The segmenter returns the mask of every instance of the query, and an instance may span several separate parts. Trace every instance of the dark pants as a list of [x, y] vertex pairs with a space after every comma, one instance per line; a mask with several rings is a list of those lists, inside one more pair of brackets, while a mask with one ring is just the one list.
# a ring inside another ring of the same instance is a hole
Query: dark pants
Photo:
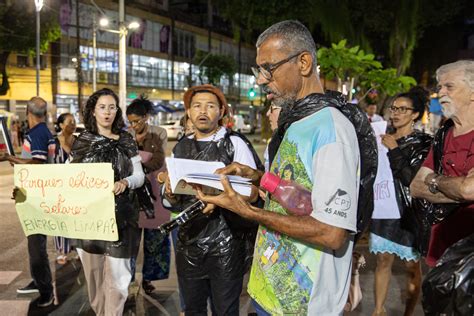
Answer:
[[27, 237], [28, 241], [28, 248], [30, 267], [30, 272], [33, 279], [40, 292], [41, 296], [45, 297], [49, 297], [53, 292], [52, 282], [52, 278], [47, 252], [47, 236], [39, 234], [35, 234]]
[[223, 316], [239, 316], [239, 299], [242, 287], [243, 278], [232, 280], [189, 279], [179, 278], [178, 276], [179, 287], [182, 291], [185, 304], [185, 315], [200, 316], [207, 316], [207, 304], [208, 298], [211, 298], [212, 315]]

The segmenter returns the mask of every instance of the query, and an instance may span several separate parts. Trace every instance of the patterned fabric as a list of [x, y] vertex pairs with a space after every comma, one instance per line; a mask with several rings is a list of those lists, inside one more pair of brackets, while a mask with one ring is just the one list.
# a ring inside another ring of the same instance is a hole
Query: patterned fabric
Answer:
[[148, 229], [144, 229], [144, 250], [143, 275], [143, 279], [149, 281], [168, 279], [170, 268], [170, 241], [169, 236], [163, 236], [158, 230]]
[[[54, 243], [56, 251], [60, 254], [67, 255], [71, 250], [70, 240], [67, 238], [60, 236], [54, 236]], [[68, 160], [69, 155], [60, 144], [60, 142], [58, 138], [56, 136], [55, 140], [55, 144], [56, 150], [54, 159], [54, 163], [58, 163], [59, 164], [64, 163]]]
[[[357, 204], [358, 189], [359, 155], [357, 139], [353, 126], [339, 110], [328, 107], [294, 123], [288, 128], [270, 167], [270, 171], [283, 179], [294, 181], [312, 191], [312, 199], [313, 211], [311, 216], [324, 223], [356, 232]], [[352, 238], [341, 250], [334, 251], [307, 244], [269, 229], [261, 225], [257, 235], [254, 256], [248, 290], [252, 298], [266, 311], [274, 315], [338, 315], [342, 312], [347, 299], [350, 277], [350, 265], [352, 258]], [[276, 213], [287, 214], [286, 210], [276, 201], [266, 198], [265, 209]]]
[[409, 247], [401, 245], [389, 240], [372, 233], [370, 233], [369, 244], [369, 251], [374, 254], [381, 253], [386, 253], [393, 254], [399, 257], [400, 259], [408, 261], [417, 261], [420, 259], [420, 255], [413, 247]]

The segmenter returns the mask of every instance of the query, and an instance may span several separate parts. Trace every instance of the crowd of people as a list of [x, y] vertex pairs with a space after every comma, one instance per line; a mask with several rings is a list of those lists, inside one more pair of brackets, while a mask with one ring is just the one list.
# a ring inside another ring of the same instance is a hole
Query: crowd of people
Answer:
[[[83, 267], [91, 307], [97, 315], [121, 315], [135, 271], [142, 232], [134, 194], [149, 181], [154, 193], [154, 205], [148, 219], [162, 216], [160, 224], [170, 218], [165, 208], [176, 214], [199, 200], [206, 203], [202, 213], [172, 233], [176, 262], [181, 311], [186, 315], [207, 315], [209, 309], [213, 315], [239, 315], [241, 294], [247, 292], [257, 315], [342, 315], [351, 289], [354, 246], [365, 228], [369, 234], [369, 251], [376, 256], [374, 316], [387, 314], [385, 306], [393, 262], [397, 258], [404, 262], [408, 278], [404, 315], [413, 315], [421, 291], [423, 258], [433, 268], [448, 248], [474, 233], [474, 115], [474, 61], [463, 60], [441, 66], [437, 71], [438, 97], [446, 120], [434, 137], [415, 129], [415, 123], [421, 119], [429, 103], [428, 93], [419, 86], [396, 96], [390, 106], [390, 128], [380, 139], [386, 148], [395, 190], [399, 216], [395, 218], [375, 218], [365, 227], [360, 214], [372, 211], [373, 201], [360, 203], [364, 196], [369, 198], [376, 174], [367, 171], [367, 154], [378, 155], [370, 145], [376, 141], [371, 131], [362, 142], [361, 131], [382, 120], [373, 104], [367, 106], [366, 114], [359, 110], [351, 118], [344, 109], [348, 105], [342, 95], [323, 90], [317, 70], [316, 45], [308, 29], [297, 21], [283, 21], [268, 28], [258, 37], [255, 77], [271, 104], [267, 113], [273, 134], [265, 153], [265, 163], [261, 162], [252, 145], [244, 136], [225, 127], [229, 111], [227, 100], [220, 89], [211, 85], [189, 87], [184, 96], [185, 116], [182, 123], [187, 131], [172, 150], [172, 157], [224, 163], [225, 167], [217, 170], [224, 189], [220, 195], [209, 195], [196, 185], [197, 196], [173, 194], [165, 164], [166, 133], [162, 128], [147, 124], [152, 109], [151, 102], [143, 98], [136, 99], [125, 109], [129, 128], [127, 132], [117, 95], [106, 87], [93, 93], [86, 102], [83, 115], [86, 130], [75, 138], [75, 120], [70, 113], [57, 117], [58, 135], [54, 138], [45, 123], [47, 104], [41, 97], [34, 97], [28, 102], [27, 113], [29, 128], [22, 149], [21, 158], [3, 153], [0, 159], [15, 164], [48, 163], [111, 163], [114, 170], [115, 215], [119, 236], [119, 241], [81, 240], [55, 237], [59, 263], [63, 263], [72, 246], [77, 251]], [[17, 293], [40, 292], [39, 307], [50, 306], [54, 299], [51, 273], [46, 249], [46, 235], [28, 236], [28, 250], [32, 281]], [[170, 238], [149, 227], [144, 231], [143, 289], [149, 295], [155, 290], [152, 281], [169, 277]], [[259, 182], [266, 171], [311, 191], [311, 214], [299, 215], [291, 213], [267, 192], [259, 189]], [[253, 186], [251, 196], [239, 195], [231, 185], [227, 175], [237, 175], [251, 179]]]

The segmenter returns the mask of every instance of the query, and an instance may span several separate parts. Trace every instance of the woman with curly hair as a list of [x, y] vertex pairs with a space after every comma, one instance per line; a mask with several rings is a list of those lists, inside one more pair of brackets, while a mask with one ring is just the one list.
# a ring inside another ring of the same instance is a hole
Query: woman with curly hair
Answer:
[[83, 114], [86, 130], [79, 135], [73, 146], [71, 154], [73, 163], [111, 163], [114, 173], [115, 214], [119, 237], [118, 241], [84, 240], [76, 240], [76, 247], [82, 263], [86, 279], [90, 303], [92, 308], [97, 315], [122, 315], [125, 302], [128, 295], [128, 287], [131, 281], [132, 273], [130, 258], [136, 257], [140, 240], [140, 231], [137, 224], [138, 218], [137, 209], [133, 206], [130, 191], [143, 185], [144, 181], [144, 174], [136, 143], [131, 135], [123, 130], [124, 124], [118, 98], [112, 90], [104, 88], [93, 93], [87, 101]]
[[408, 279], [407, 286], [407, 294], [404, 316], [413, 315], [421, 289], [421, 269], [420, 258], [426, 246], [427, 238], [420, 233], [422, 226], [416, 215], [418, 210], [412, 200], [409, 186], [427, 155], [433, 139], [429, 135], [414, 129], [415, 123], [421, 119], [428, 102], [428, 93], [420, 87], [414, 87], [409, 92], [398, 95], [390, 108], [393, 133], [382, 135], [382, 144], [388, 148], [388, 157], [393, 176], [398, 207], [401, 219], [372, 219], [370, 230], [369, 249], [371, 253], [376, 254], [377, 262], [375, 273], [375, 310], [372, 315], [377, 316], [387, 315], [384, 306], [390, 281], [392, 266], [396, 256], [405, 262]]

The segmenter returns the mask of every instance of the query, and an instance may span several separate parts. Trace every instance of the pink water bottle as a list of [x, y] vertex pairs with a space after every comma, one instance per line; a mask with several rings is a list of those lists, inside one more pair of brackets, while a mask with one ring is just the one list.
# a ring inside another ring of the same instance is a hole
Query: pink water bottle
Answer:
[[311, 214], [312, 210], [311, 192], [302, 186], [292, 181], [284, 180], [272, 173], [266, 172], [261, 179], [260, 186], [270, 193], [275, 200], [292, 215], [302, 216]]

